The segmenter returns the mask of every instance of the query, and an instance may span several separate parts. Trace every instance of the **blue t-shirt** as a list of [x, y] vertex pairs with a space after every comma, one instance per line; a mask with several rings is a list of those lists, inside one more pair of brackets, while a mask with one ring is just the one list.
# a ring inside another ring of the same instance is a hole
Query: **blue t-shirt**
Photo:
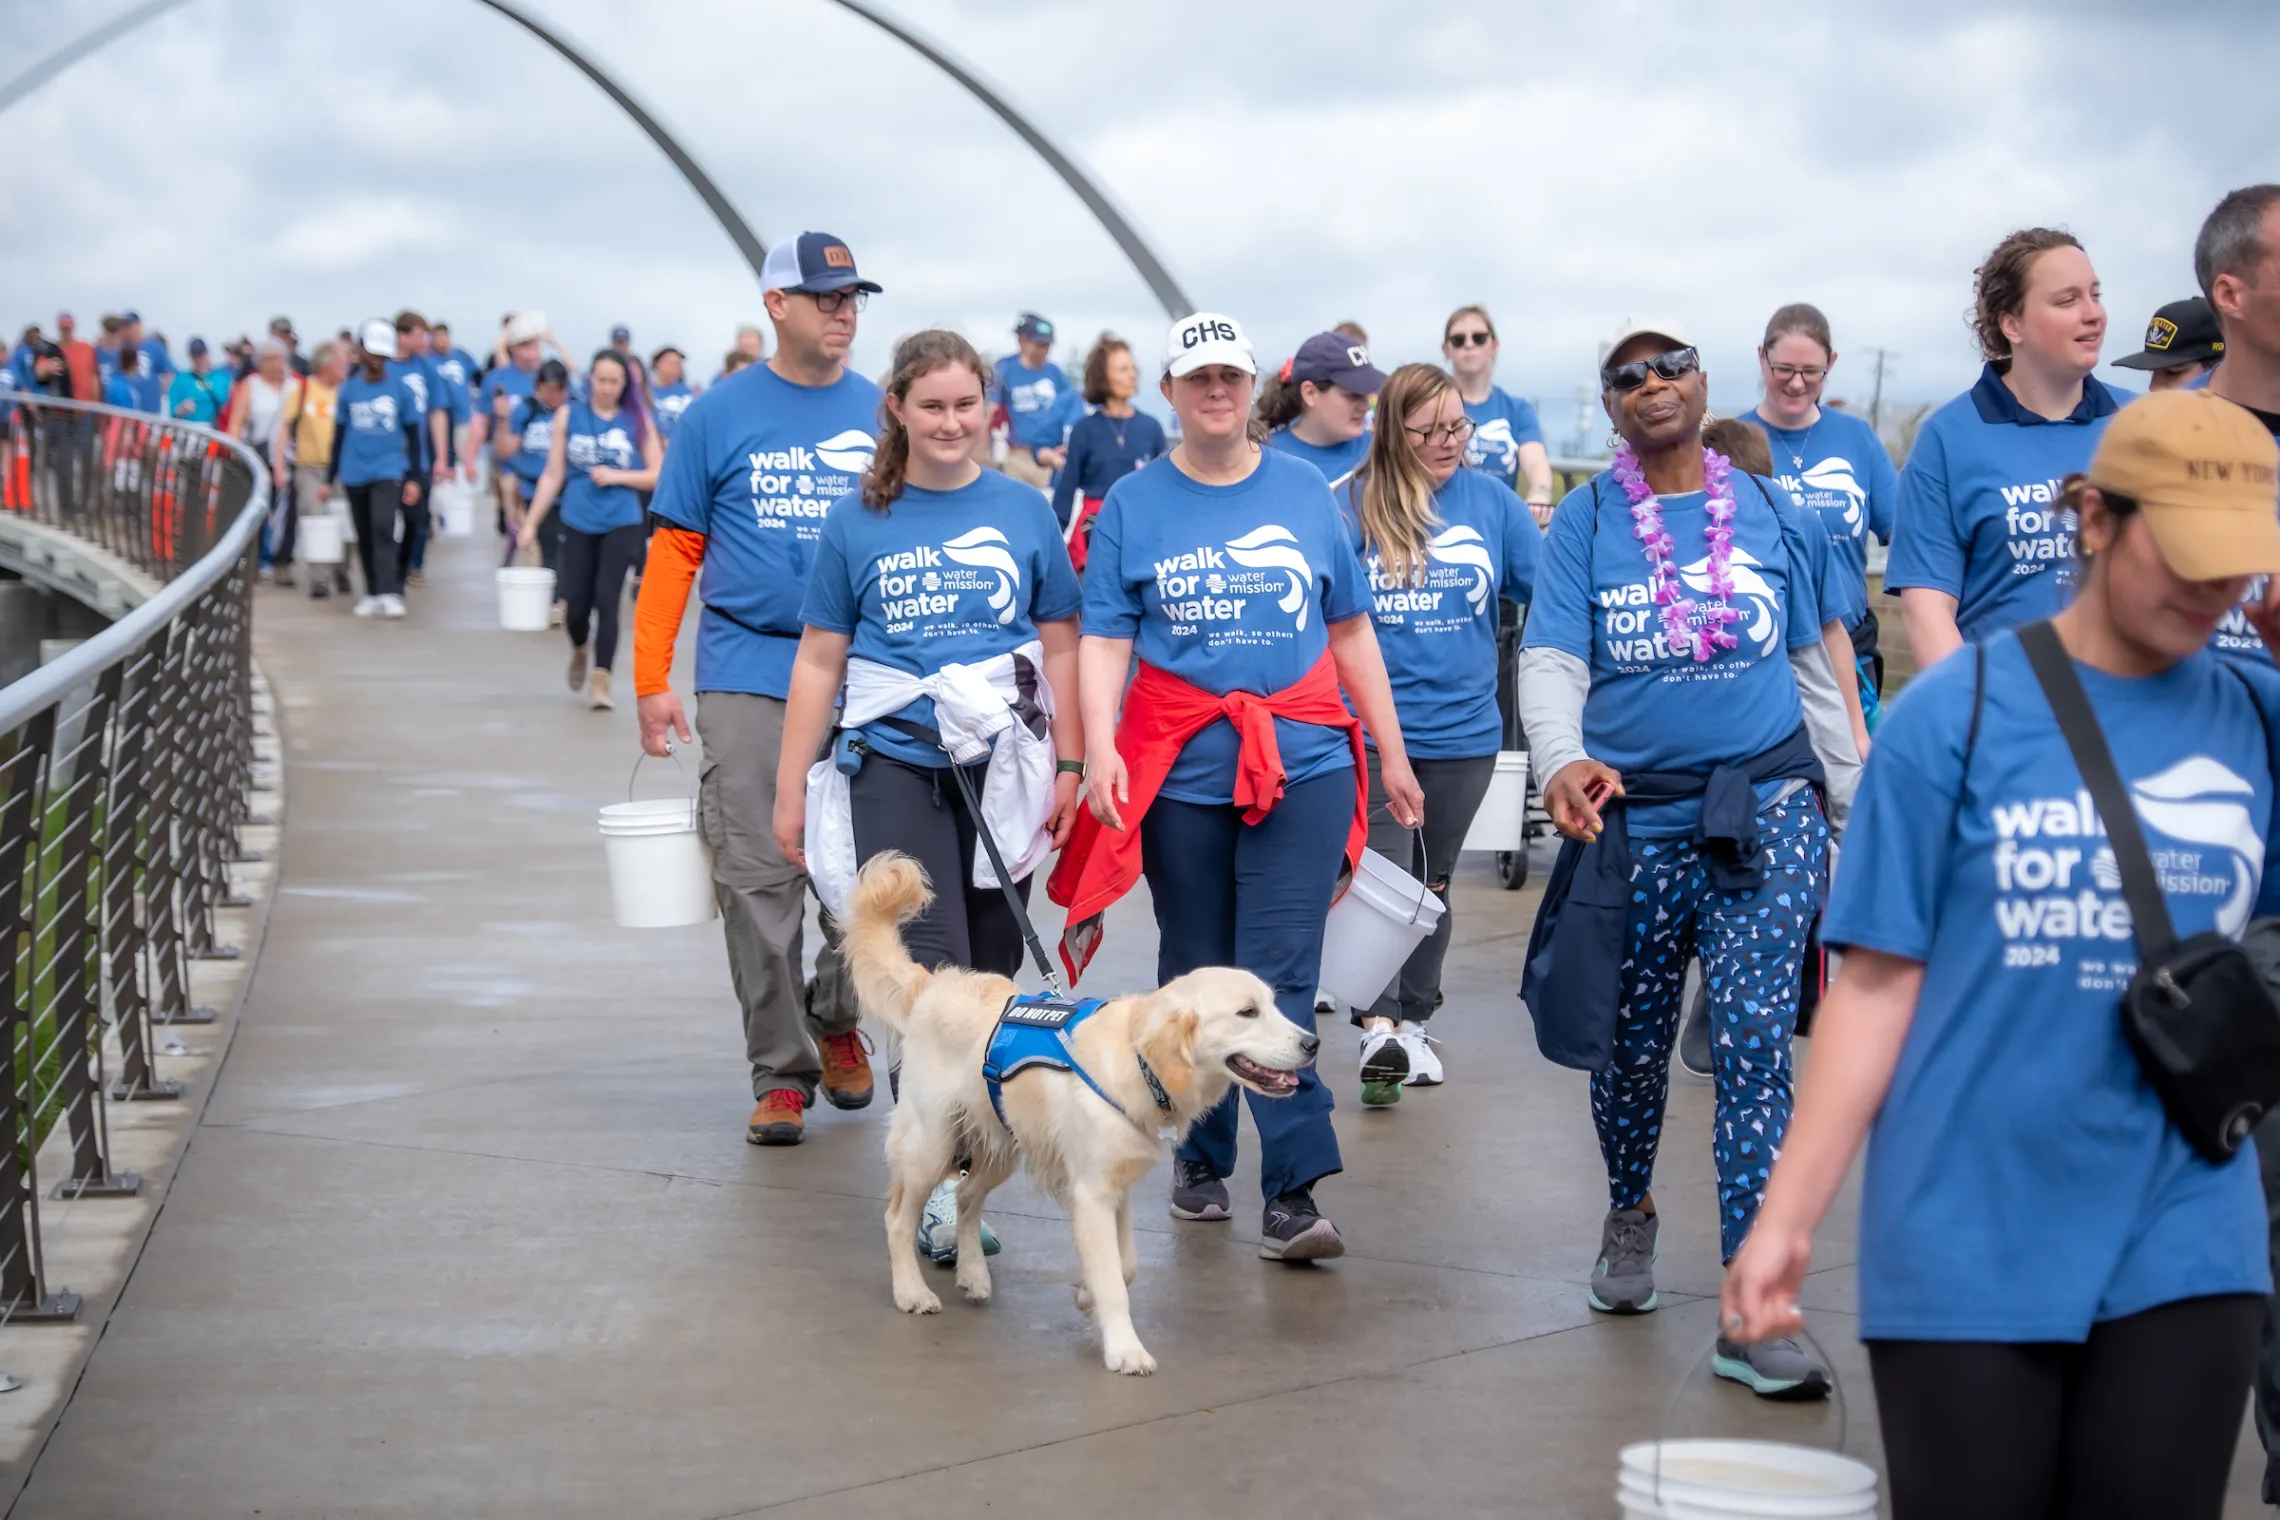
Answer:
[[700, 594], [706, 610], [700, 624], [696, 669], [696, 688], [785, 697], [802, 624], [800, 609], [809, 568], [827, 515], [839, 501], [857, 495], [873, 454], [881, 402], [879, 387], [851, 370], [826, 387], [798, 386], [758, 363], [712, 386], [686, 409], [664, 462], [650, 508], [666, 522], [707, 536]]
[[[503, 394], [520, 401], [532, 395], [535, 383], [534, 372], [526, 372], [509, 363], [492, 368], [482, 376], [477, 405], [483, 414], [494, 419], [494, 426], [489, 438], [495, 455], [501, 430], [496, 426], [496, 398]], [[515, 430], [510, 422], [507, 431]], [[510, 418], [515, 414], [510, 408]]]
[[[2248, 1147], [2223, 1167], [2201, 1160], [2171, 1124], [2127, 1044], [2116, 1007], [2139, 958], [2110, 850], [2071, 755], [2014, 634], [1988, 637], [1978, 737], [1964, 760], [1978, 670], [1968, 654], [1921, 673], [1887, 713], [1854, 806], [1823, 934], [1828, 944], [1865, 947], [1925, 964], [1923, 988], [1867, 1153], [1858, 1259], [1864, 1338], [2081, 1342], [2093, 1325], [2194, 1296], [2268, 1291], [2267, 1226], [2256, 1158]], [[2280, 716], [2280, 675], [2242, 671], [2201, 653], [2158, 675], [2129, 680], [2077, 667], [2147, 836], [2177, 933], [2239, 932], [2254, 910], [2271, 911], [2273, 716]]]
[[1885, 579], [1888, 590], [1924, 587], [1958, 597], [1957, 627], [1966, 642], [2051, 615], [2062, 607], [2073, 582], [2073, 518], [2058, 505], [2064, 477], [2087, 468], [2107, 419], [2121, 405], [2119, 396], [2094, 377], [2085, 380], [2083, 400], [2069, 417], [2054, 423], [2023, 409], [1990, 364], [1974, 388], [1938, 409], [1924, 424], [1900, 480], [1897, 515]]
[[[1080, 611], [1080, 594], [1070, 559], [1047, 504], [1037, 491], [996, 471], [984, 470], [975, 482], [948, 493], [908, 487], [885, 514], [871, 509], [857, 495], [842, 499], [824, 520], [800, 615], [806, 625], [851, 636], [849, 654], [920, 677], [952, 664], [978, 662], [1007, 652], [1036, 638], [1036, 623], [1073, 619]], [[950, 760], [941, 750], [875, 723], [862, 729], [868, 743], [885, 754], [921, 766], [946, 767]], [[932, 700], [921, 698], [895, 716], [931, 728], [935, 722]]]
[[455, 424], [464, 424], [470, 420], [472, 413], [472, 390], [477, 373], [477, 364], [473, 357], [463, 349], [454, 347], [442, 356], [430, 355], [429, 360], [433, 372], [443, 388], [446, 408]]
[[1515, 397], [1492, 385], [1488, 396], [1479, 402], [1464, 402], [1464, 413], [1475, 422], [1475, 430], [1466, 447], [1465, 466], [1486, 473], [1516, 491], [1519, 484], [1519, 448], [1526, 443], [1543, 444], [1543, 437], [1536, 409], [1525, 399]]
[[1328, 447], [1317, 446], [1300, 438], [1286, 425], [1271, 432], [1266, 441], [1269, 446], [1305, 461], [1317, 469], [1327, 483], [1337, 484], [1362, 463], [1368, 452], [1371, 434], [1367, 431], [1344, 443]]
[[645, 460], [629, 414], [622, 407], [612, 418], [602, 418], [584, 401], [567, 403], [565, 448], [566, 476], [560, 504], [563, 525], [587, 534], [603, 534], [620, 527], [639, 526], [644, 519], [640, 495], [633, 487], [619, 484], [598, 487], [591, 478], [591, 470], [600, 466], [629, 471], [642, 469]]
[[1009, 442], [1018, 448], [1059, 447], [1069, 421], [1064, 398], [1077, 394], [1063, 371], [1050, 361], [1035, 370], [1024, 366], [1017, 355], [999, 359], [995, 366], [996, 381], [989, 399], [1005, 407], [1009, 421]]
[[166, 412], [171, 419], [211, 425], [222, 414], [231, 387], [227, 371], [210, 370], [202, 376], [190, 371], [177, 372], [168, 383], [166, 398]]
[[415, 402], [418, 432], [418, 470], [423, 475], [431, 474], [436, 462], [428, 415], [434, 412], [450, 413], [448, 389], [436, 371], [430, 355], [420, 354], [410, 359], [399, 359], [388, 362], [389, 375], [402, 379]]
[[1361, 559], [1371, 596], [1373, 624], [1389, 677], [1405, 746], [1412, 758], [1453, 759], [1493, 755], [1500, 747], [1503, 727], [1497, 702], [1497, 634], [1500, 596], [1524, 604], [1532, 599], [1543, 534], [1519, 496], [1487, 474], [1459, 469], [1433, 495], [1438, 524], [1427, 543], [1428, 562], [1422, 583], [1395, 581], [1385, 574], [1378, 553], [1365, 548], [1360, 520], [1361, 480], [1352, 480], [1337, 493], [1351, 544]]
[[406, 444], [405, 431], [424, 425], [423, 410], [403, 375], [391, 373], [378, 382], [366, 379], [360, 368], [343, 380], [336, 403], [341, 435], [337, 450], [338, 480], [344, 487], [405, 478], [415, 469], [415, 452]]
[[548, 460], [553, 430], [560, 408], [548, 410], [532, 395], [526, 395], [514, 405], [504, 432], [519, 436], [519, 450], [504, 461], [503, 468], [527, 483], [535, 483], [543, 472]]
[[[1166, 455], [1113, 485], [1094, 524], [1084, 583], [1084, 633], [1134, 641], [1138, 657], [1209, 693], [1273, 693], [1295, 685], [1327, 651], [1327, 626], [1368, 612], [1368, 591], [1334, 500], [1318, 471], [1270, 448], [1247, 478], [1231, 486], [1208, 486], [1184, 474]], [[1197, 804], [1231, 803], [1239, 741], [1232, 724], [1219, 718], [1194, 736], [1174, 763], [1161, 795]], [[1343, 729], [1276, 719], [1277, 739], [1286, 779], [1294, 783], [1352, 765], [1352, 751]]]
[[1166, 452], [1165, 432], [1156, 419], [1140, 411], [1122, 419], [1098, 410], [1077, 422], [1069, 434], [1067, 464], [1056, 476], [1052, 506], [1058, 520], [1065, 526], [1071, 519], [1077, 497], [1102, 498], [1118, 479]]
[[139, 400], [133, 380], [126, 374], [113, 367], [102, 380], [103, 402], [108, 405], [131, 410], [139, 409]]
[[[1652, 594], [1651, 566], [1636, 537], [1629, 503], [1610, 472], [1603, 472], [1562, 499], [1546, 535], [1523, 645], [1561, 650], [1587, 662], [1591, 680], [1582, 733], [1587, 754], [1620, 772], [1665, 771], [1699, 774], [1761, 754], [1785, 740], [1802, 722], [1802, 707], [1788, 651], [1819, 642], [1822, 621], [1817, 580], [1827, 562], [1825, 548], [1817, 554], [1806, 517], [1777, 490], [1768, 495], [1737, 471], [1732, 481], [1736, 504], [1730, 572], [1741, 619], [1725, 625], [1737, 644], [1702, 662], [1668, 644]], [[1661, 499], [1662, 515], [1688, 596], [1707, 600], [1706, 492], [1691, 492]], [[1699, 818], [1699, 801], [1630, 807], [1629, 826], [1634, 835], [1690, 834]], [[1770, 799], [1781, 784], [1766, 783], [1760, 797]]]
[[1740, 418], [1763, 428], [1771, 445], [1774, 478], [1820, 518], [1847, 578], [1856, 583], [1864, 610], [1867, 592], [1867, 535], [1873, 533], [1887, 544], [1891, 543], [1900, 478], [1887, 450], [1867, 422], [1842, 411], [1823, 408], [1812, 426], [1794, 431], [1778, 428], [1753, 407]]
[[672, 439], [684, 412], [697, 394], [688, 384], [677, 382], [671, 385], [656, 386], [651, 393], [653, 415], [661, 441], [669, 443]]

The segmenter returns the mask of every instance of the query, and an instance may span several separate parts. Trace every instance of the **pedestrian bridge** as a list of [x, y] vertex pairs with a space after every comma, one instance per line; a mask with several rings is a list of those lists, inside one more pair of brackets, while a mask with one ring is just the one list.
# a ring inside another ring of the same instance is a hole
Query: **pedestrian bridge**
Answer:
[[[638, 933], [612, 927], [594, 809], [625, 794], [637, 744], [633, 712], [591, 713], [564, 690], [562, 638], [497, 629], [487, 524], [474, 540], [439, 540], [407, 621], [384, 625], [278, 587], [253, 594], [253, 640], [283, 760], [271, 892], [243, 999], [158, 1054], [159, 1076], [187, 1078], [186, 1150], [150, 1173], [165, 1204], [117, 1289], [90, 1295], [79, 1328], [0, 1326], [0, 1368], [37, 1338], [77, 1333], [94, 1342], [49, 1434], [30, 1427], [13, 1514], [32, 1520], [318, 1516], [817, 1517], [1063, 1514], [1095, 1506], [1174, 1515], [1612, 1515], [1617, 1448], [1658, 1429], [1836, 1442], [1836, 1408], [1763, 1405], [1703, 1369], [1719, 1282], [1707, 1086], [1676, 1085], [1661, 1173], [1663, 1311], [1637, 1320], [1594, 1317], [1583, 1295], [1606, 1199], [1581, 1076], [1541, 1061], [1513, 988], [1535, 894], [1500, 891], [1485, 856], [1461, 871], [1442, 1031], [1451, 1081], [1381, 1112], [1358, 1109], [1347, 1037], [1328, 1030], [1347, 1172], [1319, 1192], [1352, 1254], [1320, 1270], [1259, 1261], [1254, 1173], [1239, 1172], [1233, 1225], [1177, 1225], [1163, 1210], [1169, 1165], [1139, 1188], [1136, 1322], [1162, 1369], [1148, 1380], [1109, 1377], [1071, 1294], [1075, 1253], [1054, 1207], [1018, 1181], [994, 1198], [996, 1299], [917, 1319], [893, 1311], [883, 1257], [883, 1110], [815, 1113], [800, 1148], [749, 1148], [743, 1048], [717, 925]], [[1852, 1318], [1850, 1194], [1827, 1227], [1805, 1302], [1851, 1396], [1847, 1448], [1875, 1460], [1875, 1414]], [[1151, 983], [1152, 920], [1143, 900], [1121, 906], [1088, 988]], [[2245, 1443], [2235, 1511], [2260, 1514]], [[681, 783], [652, 763], [644, 791]]]

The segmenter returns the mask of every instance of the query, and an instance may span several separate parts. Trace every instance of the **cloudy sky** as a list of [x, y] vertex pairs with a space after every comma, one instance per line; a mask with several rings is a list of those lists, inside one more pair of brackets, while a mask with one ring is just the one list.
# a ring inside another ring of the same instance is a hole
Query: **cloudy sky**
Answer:
[[[1485, 300], [1504, 334], [1503, 383], [1538, 399], [1555, 449], [1573, 437], [1598, 338], [1633, 311], [1692, 323], [1725, 408], [1755, 399], [1751, 343], [1776, 304], [1807, 298], [1829, 312], [1844, 358], [1831, 391], [1865, 401], [1870, 350], [1892, 351], [1887, 398], [1932, 400], [1967, 386], [1977, 366], [1962, 318], [1977, 258], [2011, 227], [2057, 222], [2083, 238], [2105, 282], [2118, 358], [2159, 303], [2191, 292], [2191, 236], [2223, 189], [2280, 174], [2269, 108], [2280, 52], [2280, 7], [2265, 2], [1934, 0], [1878, 5], [1600, 3], [1154, 0], [882, 0], [1000, 86], [1104, 183], [1198, 302], [1239, 316], [1269, 359], [1342, 318], [1366, 324], [1381, 363], [1432, 356], [1449, 307]], [[563, 61], [473, 0], [193, 0], [0, 114], [0, 322], [136, 307], [174, 341], [247, 332], [281, 310], [312, 334], [409, 304], [483, 334], [505, 309], [538, 306], [581, 354], [622, 319], [644, 347], [672, 340], [698, 354], [703, 372], [759, 306], [753, 275], [659, 152]], [[857, 357], [875, 371], [896, 333], [941, 323], [1001, 350], [1014, 312], [1033, 306], [1075, 338], [1113, 327], [1149, 361], [1162, 349], [1163, 312], [1075, 198], [1005, 127], [923, 60], [826, 0], [526, 0], [603, 63], [679, 136], [766, 240], [814, 227], [842, 234], [888, 293], [872, 302]], [[0, 0], [0, 72], [9, 73], [126, 7], [120, 0]]]

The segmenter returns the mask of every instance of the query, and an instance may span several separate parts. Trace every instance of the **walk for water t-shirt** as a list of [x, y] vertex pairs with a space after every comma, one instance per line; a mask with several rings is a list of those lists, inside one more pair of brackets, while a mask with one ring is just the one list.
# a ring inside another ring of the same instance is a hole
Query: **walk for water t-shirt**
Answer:
[[879, 387], [851, 370], [823, 388], [796, 385], [762, 364], [748, 367], [709, 389], [687, 408], [663, 464], [650, 509], [670, 524], [703, 534], [707, 540], [699, 594], [706, 608], [699, 629], [696, 688], [785, 697], [800, 631], [805, 582], [826, 517], [837, 503], [856, 494], [871, 462], [881, 403]]
[[391, 374], [378, 381], [367, 380], [360, 369], [350, 374], [339, 388], [337, 404], [341, 427], [337, 478], [343, 486], [358, 486], [378, 481], [404, 479], [415, 466], [405, 435], [406, 429], [421, 425], [423, 409], [402, 376]]
[[400, 377], [415, 400], [415, 415], [418, 420], [418, 469], [423, 474], [431, 474], [435, 464], [433, 440], [426, 414], [439, 411], [449, 415], [450, 407], [447, 389], [434, 368], [432, 358], [424, 353], [411, 358], [389, 361], [388, 369], [391, 376]]
[[1049, 361], [1035, 370], [1024, 365], [1017, 355], [1001, 358], [995, 365], [996, 382], [990, 400], [1006, 407], [1009, 423], [1009, 443], [1022, 448], [1059, 447], [1070, 419], [1065, 409], [1066, 399], [1076, 394], [1063, 370]]
[[1517, 492], [1519, 481], [1519, 448], [1526, 443], [1544, 443], [1537, 411], [1529, 401], [1512, 396], [1493, 385], [1487, 397], [1479, 402], [1464, 402], [1464, 412], [1475, 424], [1475, 430], [1466, 447], [1465, 466], [1486, 473]]
[[1274, 430], [1267, 439], [1268, 445], [1314, 466], [1326, 483], [1339, 483], [1362, 463], [1368, 451], [1371, 436], [1367, 431], [1343, 443], [1326, 447], [1306, 442], [1286, 426]]
[[[532, 394], [535, 382], [533, 372], [526, 372], [509, 363], [495, 367], [484, 374], [481, 381], [481, 391], [477, 404], [484, 415], [495, 419], [491, 437], [495, 454], [501, 430], [496, 426], [496, 398], [502, 394], [511, 397], [518, 403]], [[514, 430], [511, 422], [507, 430]], [[510, 408], [510, 418], [515, 414]]]
[[[2014, 634], [1989, 638], [1978, 737], [1964, 760], [1978, 670], [1968, 651], [1920, 675], [1887, 713], [1853, 809], [1823, 936], [1829, 944], [1865, 947], [1924, 963], [1926, 972], [1900, 1061], [1869, 1141], [1858, 1260], [1864, 1338], [2080, 1342], [2093, 1324], [2198, 1295], [2267, 1292], [2267, 1223], [2253, 1147], [2219, 1167], [2200, 1159], [2169, 1121], [2124, 1038], [2117, 1005], [2139, 959], [2112, 852], [2067, 746]], [[2128, 680], [2077, 666], [2139, 817], [2177, 933], [2240, 932], [2253, 912], [2273, 910], [2263, 862], [2275, 847], [2271, 758], [2280, 675], [2231, 667], [2203, 652], [2158, 675]]]
[[[1317, 470], [1267, 448], [1250, 476], [1230, 486], [1206, 486], [1183, 473], [1168, 455], [1125, 477], [1110, 489], [1094, 525], [1084, 582], [1084, 633], [1134, 641], [1138, 657], [1207, 692], [1277, 693], [1304, 677], [1328, 649], [1326, 625], [1368, 612], [1368, 592], [1335, 502]], [[1197, 804], [1231, 803], [1239, 741], [1232, 724], [1220, 718], [1198, 733], [1175, 761], [1161, 795]], [[1343, 729], [1276, 719], [1277, 741], [1286, 777], [1291, 784], [1352, 765], [1352, 751]]]
[[655, 387], [652, 392], [654, 418], [662, 441], [670, 443], [681, 419], [696, 393], [688, 384], [677, 382], [669, 385]]
[[[1801, 431], [1778, 428], [1753, 407], [1740, 418], [1762, 428], [1770, 441], [1774, 478], [1821, 519], [1846, 577], [1856, 584], [1862, 607], [1866, 606], [1868, 534], [1891, 543], [1900, 480], [1889, 453], [1867, 422], [1842, 411], [1822, 407], [1814, 423]], [[1860, 619], [1857, 615], [1846, 620], [1849, 627]]]
[[644, 520], [640, 496], [633, 487], [620, 484], [598, 486], [590, 475], [596, 466], [629, 471], [642, 469], [645, 457], [631, 425], [633, 419], [621, 408], [613, 417], [603, 418], [583, 401], [567, 403], [565, 447], [566, 479], [560, 503], [563, 525], [586, 534], [602, 534], [621, 527], [638, 527]]
[[[1788, 651], [1819, 642], [1822, 628], [1809, 531], [1795, 505], [1762, 495], [1746, 476], [1733, 475], [1736, 509], [1729, 571], [1740, 619], [1725, 626], [1737, 643], [1702, 663], [1668, 643], [1652, 593], [1651, 566], [1636, 537], [1629, 502], [1608, 471], [1564, 497], [1546, 534], [1522, 647], [1559, 649], [1588, 663], [1591, 683], [1584, 711], [1583, 739], [1587, 755], [1621, 772], [1668, 771], [1697, 774], [1759, 755], [1785, 740], [1803, 721], [1802, 707]], [[1694, 491], [1660, 499], [1685, 592], [1700, 603], [1708, 601], [1707, 495]], [[1630, 808], [1629, 828], [1640, 835], [1690, 835], [1699, 819], [1699, 800]], [[1760, 787], [1761, 798], [1770, 799], [1779, 783]]]
[[431, 360], [434, 371], [444, 388], [446, 407], [455, 425], [467, 423], [471, 419], [473, 401], [471, 392], [476, 372], [476, 362], [465, 349], [455, 347], [443, 355], [433, 356]]
[[1899, 502], [1885, 580], [1888, 589], [1923, 588], [1958, 597], [1957, 627], [1966, 642], [2056, 613], [2072, 588], [2073, 518], [2058, 504], [2065, 476], [2086, 469], [2108, 419], [2122, 399], [2094, 377], [2085, 380], [2083, 398], [2071, 416], [2054, 423], [2022, 408], [1991, 363], [1971, 390], [1941, 407], [1924, 423], [1900, 480]]
[[520, 448], [504, 462], [506, 470], [527, 482], [536, 483], [548, 461], [553, 429], [560, 409], [548, 410], [533, 395], [526, 395], [515, 404], [504, 431], [519, 436]]
[[1500, 749], [1503, 727], [1497, 702], [1497, 633], [1500, 596], [1524, 604], [1532, 598], [1543, 534], [1517, 494], [1484, 473], [1459, 469], [1433, 495], [1438, 522], [1426, 544], [1427, 564], [1422, 581], [1391, 579], [1378, 554], [1365, 546], [1360, 517], [1361, 480], [1351, 480], [1337, 492], [1350, 543], [1362, 560], [1376, 635], [1386, 665], [1405, 747], [1412, 758], [1455, 759], [1492, 755]]
[[[2220, 655], [2265, 667], [2273, 666], [2274, 656], [2242, 609], [2261, 603], [2267, 586], [2267, 576], [2252, 577], [2240, 606], [2227, 613], [2211, 638], [2209, 648]], [[2276, 440], [2280, 440], [2280, 415], [2244, 407], [2266, 425]], [[2191, 382], [2188, 388], [2204, 388], [2215, 372], [2211, 371]]]
[[[948, 493], [909, 488], [883, 513], [865, 506], [859, 495], [843, 499], [826, 518], [807, 583], [801, 618], [806, 625], [851, 636], [850, 655], [923, 677], [953, 663], [979, 663], [1035, 639], [1037, 623], [1074, 619], [1081, 608], [1077, 580], [1051, 509], [1037, 489], [986, 469], [975, 482]], [[946, 768], [946, 753], [881, 725], [868, 725], [863, 735], [875, 749], [911, 764]], [[931, 728], [936, 723], [932, 699], [920, 699], [896, 716]]]

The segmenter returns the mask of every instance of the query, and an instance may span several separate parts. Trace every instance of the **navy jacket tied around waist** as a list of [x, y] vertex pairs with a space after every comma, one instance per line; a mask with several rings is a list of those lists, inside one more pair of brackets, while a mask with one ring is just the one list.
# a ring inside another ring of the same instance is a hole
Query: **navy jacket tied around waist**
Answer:
[[1722, 891], [1747, 891], [1763, 883], [1764, 867], [1759, 847], [1756, 787], [1765, 782], [1802, 778], [1825, 790], [1827, 779], [1802, 723], [1784, 742], [1752, 758], [1705, 773], [1641, 772], [1624, 776], [1625, 795], [1603, 807], [1604, 829], [1595, 842], [1564, 839], [1532, 931], [1520, 994], [1531, 1012], [1541, 1053], [1555, 1064], [1597, 1072], [1610, 1061], [1620, 1006], [1633, 864], [1625, 805], [1703, 798], [1696, 838], [1709, 858], [1713, 881]]

